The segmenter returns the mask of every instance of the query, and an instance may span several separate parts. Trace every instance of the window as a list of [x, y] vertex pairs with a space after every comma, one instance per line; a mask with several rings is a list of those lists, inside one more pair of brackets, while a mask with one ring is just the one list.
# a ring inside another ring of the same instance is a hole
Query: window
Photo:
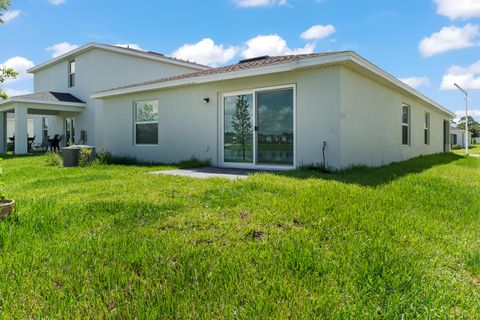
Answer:
[[424, 143], [425, 145], [429, 145], [430, 143], [430, 115], [429, 113], [425, 113], [424, 122]]
[[69, 87], [74, 87], [75, 85], [75, 60], [73, 60], [69, 62], [69, 80], [68, 78]]
[[158, 105], [159, 105], [157, 100], [151, 100], [149, 101], [135, 102], [134, 105], [135, 128], [134, 129], [135, 140], [135, 144], [140, 145], [154, 145], [158, 144]]
[[402, 110], [402, 144], [405, 145], [410, 145], [410, 136], [409, 132], [410, 122], [410, 107], [407, 105], [403, 105]]
[[48, 141], [48, 118], [46, 117], [42, 117], [42, 143], [45, 145], [47, 145]]
[[457, 135], [455, 134], [451, 134], [451, 144], [453, 145], [457, 145]]

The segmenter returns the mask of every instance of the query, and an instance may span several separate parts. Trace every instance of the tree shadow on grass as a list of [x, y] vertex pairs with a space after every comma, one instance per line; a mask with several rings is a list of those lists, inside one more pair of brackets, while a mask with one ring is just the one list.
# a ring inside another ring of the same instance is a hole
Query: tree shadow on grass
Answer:
[[448, 164], [466, 158], [452, 153], [445, 153], [418, 157], [406, 161], [390, 164], [382, 167], [372, 168], [365, 166], [354, 167], [344, 170], [336, 172], [328, 173], [313, 169], [301, 169], [283, 172], [277, 174], [283, 176], [300, 179], [316, 179], [331, 180], [350, 184], [354, 184], [373, 187], [385, 184], [408, 175], [413, 174], [420, 173], [434, 167]]

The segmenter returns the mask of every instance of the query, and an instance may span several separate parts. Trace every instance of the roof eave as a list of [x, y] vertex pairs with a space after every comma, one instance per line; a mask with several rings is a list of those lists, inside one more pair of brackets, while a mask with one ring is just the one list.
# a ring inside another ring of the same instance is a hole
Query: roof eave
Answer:
[[446, 114], [453, 119], [456, 115], [442, 106], [401, 81], [359, 55], [352, 51], [347, 52], [307, 59], [294, 61], [282, 64], [268, 66], [251, 69], [211, 75], [201, 77], [176, 80], [143, 85], [133, 87], [116, 89], [95, 93], [91, 95], [91, 99], [99, 99], [129, 94], [183, 86], [201, 84], [211, 82], [235, 79], [254, 76], [298, 70], [318, 66], [322, 66], [352, 62], [392, 84], [398, 89], [405, 91]]
[[6, 100], [0, 101], [0, 106], [4, 106], [9, 104], [20, 103], [36, 104], [49, 105], [69, 106], [74, 107], [86, 107], [86, 103], [72, 102], [52, 101], [44, 100], [26, 99], [22, 99], [13, 97]]
[[208, 66], [203, 66], [198, 64], [190, 63], [186, 61], [175, 60], [160, 56], [161, 55], [155, 56], [151, 55], [146, 52], [144, 53], [140, 51], [131, 51], [125, 48], [101, 44], [99, 43], [88, 43], [78, 48], [64, 54], [33, 67], [27, 70], [28, 73], [34, 73], [42, 70], [50, 66], [60, 62], [70, 57], [75, 56], [88, 51], [96, 48], [119, 53], [124, 54], [131, 55], [147, 59], [166, 63], [195, 69], [200, 70], [205, 70], [209, 68]]
[[314, 58], [289, 62], [287, 63], [236, 71], [183, 79], [149, 84], [132, 87], [109, 90], [95, 93], [90, 96], [93, 99], [99, 99], [133, 93], [183, 86], [200, 84], [219, 81], [229, 80], [248, 77], [292, 71], [300, 69], [307, 68], [318, 65], [320, 60], [322, 65], [339, 63], [345, 60], [349, 53], [350, 52], [340, 53], [342, 54]]

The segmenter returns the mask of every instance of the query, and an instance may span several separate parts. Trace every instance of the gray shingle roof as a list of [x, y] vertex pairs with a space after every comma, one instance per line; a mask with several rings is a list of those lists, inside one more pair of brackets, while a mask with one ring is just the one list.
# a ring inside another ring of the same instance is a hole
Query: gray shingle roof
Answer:
[[16, 99], [33, 100], [37, 100], [40, 102], [60, 102], [79, 103], [83, 103], [85, 102], [81, 100], [71, 94], [67, 93], [55, 92], [48, 91], [44, 92], [41, 92], [11, 97]]
[[103, 91], [102, 92], [114, 90], [138, 87], [153, 84], [186, 79], [196, 78], [211, 75], [220, 74], [256, 68], [280, 64], [301, 60], [348, 52], [350, 51], [338, 51], [336, 52], [330, 52], [306, 54], [289, 55], [269, 57], [270, 56], [244, 60], [236, 64], [215, 68], [211, 68], [206, 70], [190, 73], [154, 80], [137, 83], [125, 86], [118, 87]]

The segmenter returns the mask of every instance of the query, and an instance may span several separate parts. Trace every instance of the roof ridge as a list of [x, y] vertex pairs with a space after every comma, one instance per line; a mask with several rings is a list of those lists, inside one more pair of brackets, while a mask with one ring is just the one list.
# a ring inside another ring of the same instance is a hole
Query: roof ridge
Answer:
[[123, 49], [128, 50], [139, 53], [141, 53], [154, 56], [159, 56], [170, 60], [187, 63], [195, 65], [201, 67], [211, 68], [211, 67], [192, 61], [181, 59], [174, 57], [166, 55], [165, 54], [149, 50], [141, 50], [133, 48], [116, 45], [101, 43], [99, 43], [99, 44], [111, 47]]

